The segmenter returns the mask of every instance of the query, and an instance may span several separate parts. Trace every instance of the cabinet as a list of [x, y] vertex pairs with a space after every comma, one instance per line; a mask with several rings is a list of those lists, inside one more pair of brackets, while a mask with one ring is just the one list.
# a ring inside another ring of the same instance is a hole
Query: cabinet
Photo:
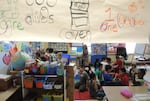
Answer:
[[32, 93], [33, 95], [31, 96], [35, 96], [37, 97], [33, 97], [34, 101], [66, 101], [66, 71], [64, 68], [64, 74], [62, 75], [55, 75], [39, 74], [25, 74], [24, 72], [20, 73], [22, 74], [22, 94], [24, 99], [26, 99], [23, 101], [31, 101], [25, 96], [28, 96], [29, 93], [30, 95], [29, 94], [30, 97]]

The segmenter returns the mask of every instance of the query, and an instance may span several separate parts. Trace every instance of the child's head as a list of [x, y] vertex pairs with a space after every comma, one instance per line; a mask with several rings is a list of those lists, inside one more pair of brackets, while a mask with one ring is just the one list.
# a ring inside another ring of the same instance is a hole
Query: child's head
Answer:
[[107, 57], [102, 57], [101, 61], [103, 61], [107, 62]]
[[82, 73], [84, 71], [84, 67], [85, 66], [81, 65], [77, 68], [79, 69], [79, 73]]
[[107, 63], [110, 64], [111, 62], [111, 58], [107, 57], [106, 60], [107, 58]]
[[93, 80], [96, 80], [96, 75], [94, 73], [89, 77]]
[[99, 69], [102, 70], [103, 66], [100, 62], [99, 67]]
[[120, 70], [120, 74], [123, 75], [126, 73], [126, 69], [125, 68], [121, 68]]
[[110, 65], [106, 65], [105, 68], [106, 73], [107, 72], [111, 72], [112, 68]]
[[132, 68], [136, 68], [136, 64], [132, 64]]

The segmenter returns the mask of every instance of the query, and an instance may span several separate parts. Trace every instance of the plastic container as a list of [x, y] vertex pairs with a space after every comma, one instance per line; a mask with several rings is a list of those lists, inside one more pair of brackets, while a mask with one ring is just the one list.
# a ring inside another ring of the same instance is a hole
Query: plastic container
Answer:
[[43, 101], [53, 101], [51, 99], [51, 95], [45, 94], [47, 95], [42, 95], [43, 99]]
[[54, 75], [56, 75], [56, 72], [58, 67], [48, 67], [47, 70], [47, 74]]
[[64, 69], [62, 68], [57, 68], [57, 72], [56, 70], [57, 75], [61, 76], [64, 75]]
[[26, 78], [28, 79], [24, 79], [24, 87], [27, 88], [33, 88], [33, 78]]
[[43, 88], [46, 89], [53, 89], [54, 83], [55, 82], [46, 82], [43, 84]]
[[40, 80], [36, 79], [35, 82], [36, 88], [43, 88], [44, 79], [43, 81], [42, 79]]
[[35, 74], [39, 73], [38, 72], [38, 68], [32, 68], [32, 72]]
[[54, 100], [52, 101], [63, 101], [63, 95], [53, 95]]
[[41, 66], [40, 69], [40, 74], [46, 74], [47, 72], [47, 67], [43, 66]]
[[62, 89], [63, 88], [63, 84], [54, 84], [54, 89]]

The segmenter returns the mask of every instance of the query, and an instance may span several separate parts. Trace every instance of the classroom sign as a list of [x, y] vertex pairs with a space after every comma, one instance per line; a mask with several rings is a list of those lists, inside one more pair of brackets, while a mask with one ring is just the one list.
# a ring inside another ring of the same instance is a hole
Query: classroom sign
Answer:
[[150, 5], [150, 0], [0, 0], [0, 41], [32, 41], [55, 42], [84, 42], [101, 43], [124, 42], [140, 42], [149, 43], [150, 25], [150, 15], [149, 11]]

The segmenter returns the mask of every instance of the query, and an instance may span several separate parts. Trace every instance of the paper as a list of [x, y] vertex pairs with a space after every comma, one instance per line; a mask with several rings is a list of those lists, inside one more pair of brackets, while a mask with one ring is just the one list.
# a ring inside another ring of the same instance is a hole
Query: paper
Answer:
[[128, 42], [144, 43], [148, 43], [149, 41], [150, 15], [149, 10], [150, 4], [150, 0], [92, 0], [0, 0], [0, 41], [31, 41], [54, 42], [81, 42], [104, 43]]

